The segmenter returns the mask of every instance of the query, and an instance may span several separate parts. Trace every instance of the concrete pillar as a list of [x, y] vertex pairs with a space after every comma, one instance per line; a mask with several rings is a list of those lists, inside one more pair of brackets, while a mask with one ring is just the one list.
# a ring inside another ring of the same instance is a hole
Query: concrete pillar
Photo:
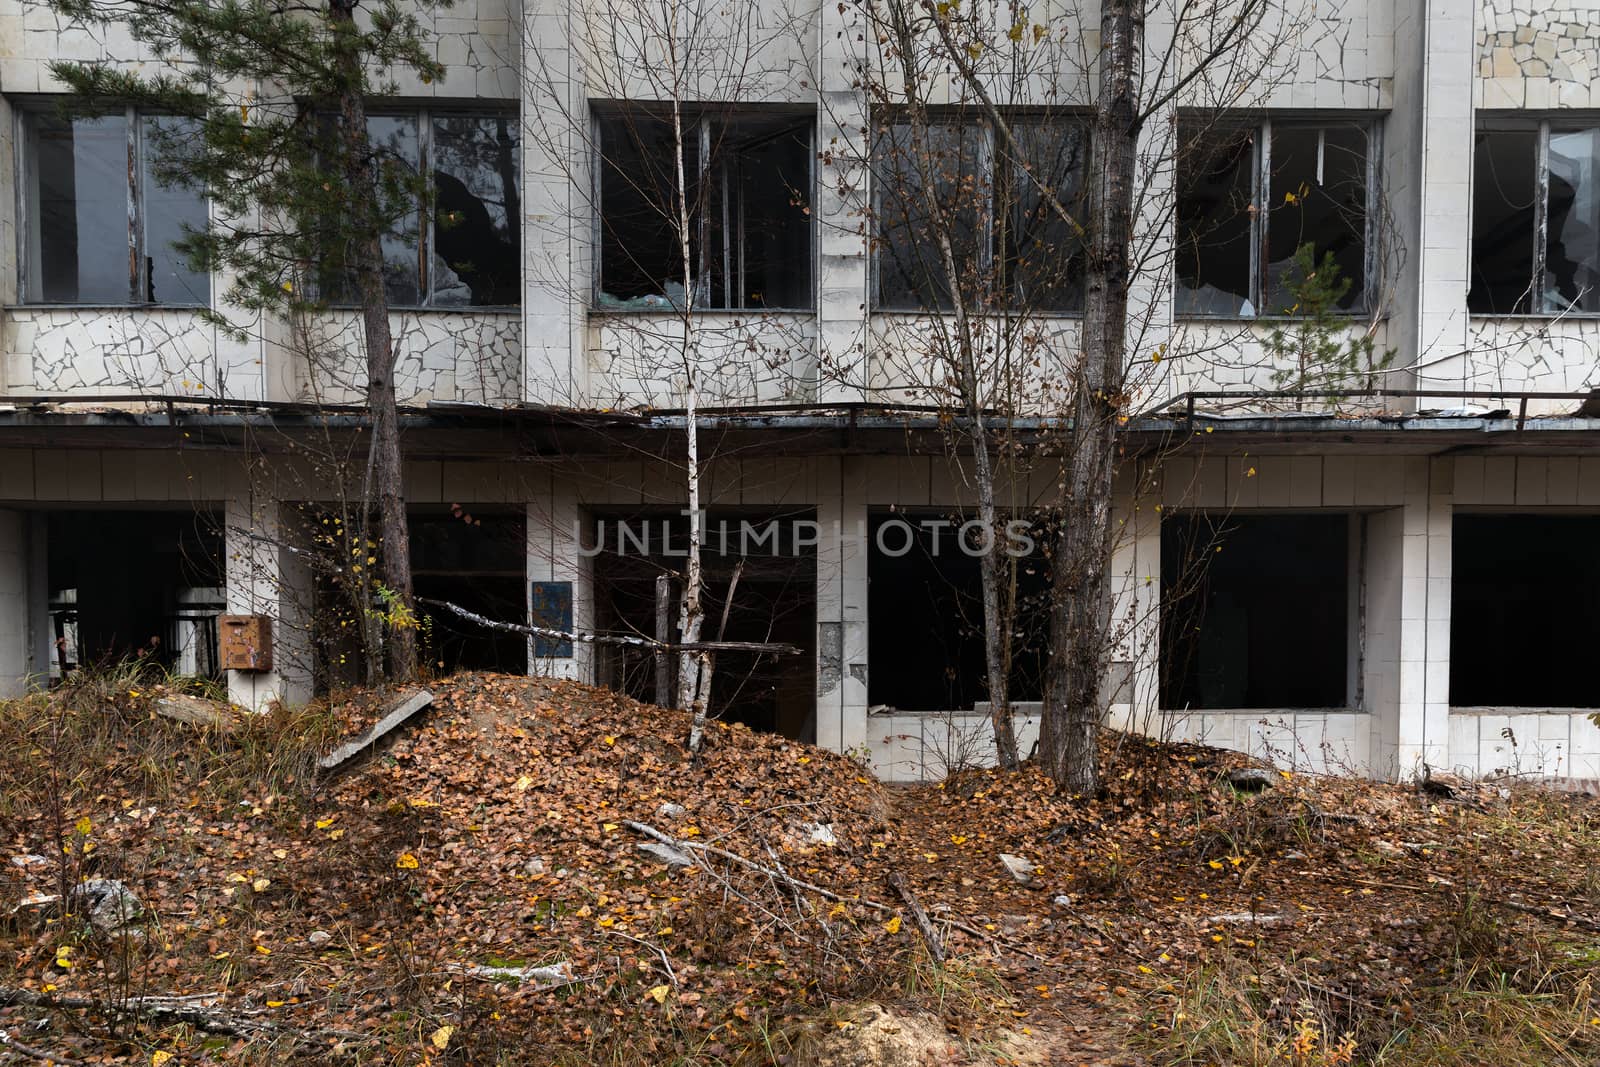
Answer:
[[818, 4], [817, 148], [822, 157], [817, 164], [816, 205], [817, 338], [820, 375], [816, 390], [818, 401], [841, 402], [863, 399], [868, 375], [869, 252], [865, 229], [869, 189], [868, 102], [860, 87], [866, 25], [860, 5]]
[[34, 669], [30, 653], [31, 637], [30, 600], [30, 518], [24, 511], [0, 510], [0, 696], [13, 697], [26, 691]]
[[230, 700], [246, 707], [261, 711], [274, 701], [292, 705], [305, 702], [312, 697], [312, 650], [310, 637], [314, 590], [309, 567], [286, 540], [291, 534], [283, 516], [284, 504], [249, 491], [232, 495], [226, 500], [224, 541], [227, 608], [229, 614], [264, 615], [273, 621], [273, 667], [268, 672], [227, 671]]
[[[535, 583], [567, 583], [570, 592], [573, 628], [580, 632], [592, 630], [594, 623], [593, 559], [582, 553], [585, 520], [584, 509], [580, 506], [578, 488], [572, 481], [551, 474], [543, 500], [530, 500], [526, 505], [527, 571], [530, 620], [534, 609], [533, 592]], [[594, 677], [594, 645], [576, 641], [568, 648], [529, 638], [529, 673], [592, 682]], [[547, 599], [556, 591], [547, 587], [541, 591]], [[542, 650], [551, 654], [535, 655]]]
[[1399, 690], [1395, 771], [1403, 778], [1420, 772], [1424, 764], [1441, 769], [1448, 766], [1450, 571], [1452, 500], [1448, 461], [1431, 462], [1426, 456], [1405, 458], [1405, 501], [1401, 510]]

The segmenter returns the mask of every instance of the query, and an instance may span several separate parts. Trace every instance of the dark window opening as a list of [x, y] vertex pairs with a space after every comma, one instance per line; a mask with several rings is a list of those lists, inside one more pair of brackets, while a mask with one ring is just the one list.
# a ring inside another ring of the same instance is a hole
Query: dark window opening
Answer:
[[[403, 114], [377, 113], [368, 115], [368, 132], [380, 194], [398, 202], [399, 214], [387, 220], [381, 244], [386, 297], [394, 307], [514, 307], [520, 304], [520, 142], [517, 115], [498, 111], [456, 113], [426, 111]], [[340, 249], [330, 249], [324, 263], [323, 291], [331, 304], [355, 304], [356, 287]], [[328, 116], [329, 134], [337, 119]]]
[[1271, 120], [1250, 126], [1227, 125], [1181, 129], [1177, 168], [1177, 313], [1200, 316], [1244, 317], [1294, 315], [1299, 310], [1294, 291], [1302, 279], [1294, 257], [1307, 245], [1318, 268], [1331, 257], [1344, 290], [1336, 304], [1342, 311], [1359, 312], [1368, 306], [1371, 179], [1375, 126], [1367, 122]]
[[1478, 314], [1600, 314], [1600, 135], [1600, 128], [1558, 128], [1545, 121], [1501, 129], [1480, 129], [1475, 140], [1472, 284], [1468, 299], [1469, 311]]
[[[711, 310], [758, 309], [807, 309], [812, 307], [812, 119], [783, 114], [690, 114], [682, 119], [683, 202], [688, 216], [687, 242], [695, 308]], [[640, 109], [605, 114], [598, 120], [600, 256], [597, 307], [620, 310], [670, 310], [684, 307], [686, 297], [675, 133], [670, 116]]]
[[[454, 508], [448, 511], [432, 508], [407, 509], [414, 595], [449, 602], [487, 618], [516, 623], [528, 619], [525, 524], [523, 514]], [[343, 532], [344, 518], [308, 506], [302, 513], [302, 536], [309, 547], [314, 588], [312, 625], [314, 650], [313, 677], [317, 693], [345, 686], [367, 684], [362, 611], [382, 612], [389, 609], [370, 585], [371, 604], [358, 607], [347, 583], [354, 569], [339, 566], [343, 553], [349, 552], [368, 577], [381, 576], [382, 551], [375, 517], [365, 531]], [[525, 637], [482, 628], [447, 611], [422, 605], [417, 612], [422, 621], [419, 639], [419, 661], [432, 672], [480, 670], [522, 674], [528, 669], [528, 649]]]
[[1486, 706], [1584, 708], [1600, 707], [1600, 686], [1590, 668], [1600, 640], [1600, 615], [1593, 607], [1594, 590], [1600, 589], [1600, 558], [1593, 549], [1600, 543], [1600, 516], [1457, 515], [1453, 524], [1450, 672], [1450, 704], [1461, 708]]
[[1071, 313], [1083, 309], [1084, 252], [1080, 226], [1062, 219], [1043, 192], [1047, 190], [1075, 221], [1083, 217], [1089, 137], [1087, 127], [1077, 121], [1047, 121], [1022, 115], [1011, 120], [1015, 150], [986, 123], [937, 119], [926, 126], [921, 144], [913, 124], [888, 120], [879, 126], [872, 152], [875, 199], [875, 307], [896, 310], [949, 309], [954, 303], [949, 274], [939, 251], [939, 225], [925, 202], [931, 185], [956, 264], [956, 279], [967, 306]]
[[1271, 205], [1266, 269], [1267, 287], [1266, 313], [1292, 316], [1297, 309], [1293, 288], [1297, 281], [1294, 260], [1297, 248], [1310, 244], [1318, 267], [1330, 256], [1339, 269], [1339, 279], [1350, 282], [1337, 306], [1352, 311], [1365, 305], [1368, 130], [1346, 124], [1323, 126], [1276, 124], [1271, 129], [1271, 173], [1264, 202]]
[[[761, 511], [731, 509], [708, 512], [702, 552], [704, 618], [701, 639], [790, 644], [803, 650], [798, 654], [720, 652], [715, 659], [710, 705], [714, 717], [808, 742], [816, 739], [816, 527], [811, 510]], [[669, 576], [668, 640], [676, 640], [689, 521], [679, 511], [597, 512], [590, 527], [596, 627], [603, 633], [655, 636], [657, 576]], [[656, 700], [656, 662], [651, 650], [612, 645], [596, 646], [596, 681], [646, 702]], [[677, 691], [677, 657], [668, 656], [668, 698]], [[730, 604], [728, 593], [737, 568], [738, 578]]]
[[[868, 578], [869, 703], [909, 711], [953, 711], [969, 709], [988, 698], [980, 558], [983, 541], [973, 532], [964, 543], [957, 540], [965, 517], [935, 512], [874, 513], [869, 519]], [[1049, 580], [1044, 554], [1048, 536], [1040, 523], [998, 538], [1008, 586], [1015, 580], [1017, 608], [1008, 686], [1011, 701], [1028, 702], [1042, 699], [1048, 636]]]
[[[50, 636], [50, 674], [55, 679], [80, 666], [99, 665], [131, 658], [157, 663], [177, 674], [219, 678], [215, 618], [226, 611], [221, 527], [208, 512], [141, 512], [57, 511], [45, 519]], [[116, 530], [115, 550], [108, 546], [106, 531]]]
[[1538, 192], [1535, 171], [1538, 135], [1534, 130], [1508, 131], [1480, 130], [1475, 138], [1471, 281], [1468, 302], [1470, 312], [1484, 314], [1526, 314], [1532, 309], [1535, 225]]
[[1349, 516], [1342, 515], [1167, 516], [1162, 523], [1161, 706], [1170, 710], [1301, 708], [1345, 708], [1349, 702]]
[[1600, 220], [1600, 129], [1549, 132], [1547, 188], [1548, 204], [1543, 309], [1551, 313], [1569, 309], [1587, 313], [1600, 312]]
[[207, 228], [206, 199], [193, 188], [164, 184], [157, 176], [161, 162], [193, 135], [193, 123], [182, 118], [141, 115], [131, 111], [104, 115], [64, 117], [49, 111], [23, 109], [24, 299], [33, 303], [208, 305], [209, 277], [193, 269], [176, 246], [187, 234]]
[[1179, 150], [1180, 194], [1177, 201], [1177, 264], [1176, 309], [1179, 314], [1229, 316], [1253, 315], [1252, 257], [1256, 128], [1225, 128], [1189, 134]]
[[[483, 513], [458, 508], [449, 513], [411, 512], [409, 530], [415, 595], [447, 601], [494, 621], [523, 622], [527, 617], [527, 550], [523, 514]], [[441, 609], [426, 609], [430, 622], [421, 654], [430, 657], [432, 670], [484, 670], [521, 674], [528, 668], [528, 641], [521, 635], [484, 629]]]

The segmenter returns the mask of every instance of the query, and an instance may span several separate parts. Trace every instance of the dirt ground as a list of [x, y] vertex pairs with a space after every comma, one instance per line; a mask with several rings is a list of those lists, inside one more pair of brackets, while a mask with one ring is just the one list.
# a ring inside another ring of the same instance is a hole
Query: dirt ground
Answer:
[[[718, 723], [699, 762], [684, 752], [685, 716], [574, 683], [464, 674], [434, 683], [434, 704], [373, 753], [330, 778], [313, 771], [315, 757], [379, 717], [395, 694], [354, 694], [324, 707], [202, 728], [155, 714], [161, 691], [103, 685], [5, 705], [0, 730], [0, 1021], [16, 1058], [134, 1063], [1095, 1064], [1590, 1063], [1600, 1061], [1600, 1012], [1592, 982], [1599, 954], [1600, 810], [1593, 800], [1504, 783], [1419, 788], [1270, 773], [1264, 789], [1236, 790], [1227, 776], [1249, 763], [1235, 752], [1108, 737], [1104, 797], [1061, 797], [1040, 774], [967, 771], [939, 784], [889, 790], [847, 757]], [[114, 878], [138, 898], [139, 915], [96, 926], [76, 885]], [[1003, 853], [1033, 865], [1025, 882], [1006, 869]]]

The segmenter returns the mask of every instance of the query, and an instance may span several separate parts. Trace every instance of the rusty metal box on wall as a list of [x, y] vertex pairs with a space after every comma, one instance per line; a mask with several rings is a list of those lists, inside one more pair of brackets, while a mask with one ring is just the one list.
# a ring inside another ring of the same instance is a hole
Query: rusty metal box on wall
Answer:
[[258, 615], [220, 615], [217, 619], [221, 667], [225, 669], [247, 671], [269, 671], [272, 666], [272, 621], [270, 617]]

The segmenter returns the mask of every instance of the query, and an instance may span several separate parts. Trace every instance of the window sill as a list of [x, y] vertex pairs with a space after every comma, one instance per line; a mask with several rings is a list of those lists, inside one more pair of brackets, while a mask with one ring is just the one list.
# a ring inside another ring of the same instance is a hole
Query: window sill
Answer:
[[210, 306], [205, 304], [99, 303], [29, 303], [6, 303], [3, 307], [6, 312], [70, 310], [91, 312], [110, 311], [184, 311], [195, 312], [209, 310]]
[[1469, 321], [1525, 321], [1539, 323], [1549, 323], [1569, 319], [1588, 321], [1600, 321], [1600, 311], [1592, 312], [1570, 311], [1531, 313], [1509, 313], [1475, 312], [1468, 311]]
[[1524, 706], [1513, 705], [1495, 706], [1453, 706], [1449, 708], [1450, 715], [1493, 716], [1556, 715], [1561, 716], [1580, 715], [1589, 716], [1596, 712], [1596, 706], [1580, 707]]
[[[437, 306], [391, 305], [387, 308], [390, 314], [402, 313], [407, 314], [485, 314], [500, 315], [521, 314], [521, 306], [502, 305], [486, 306], [469, 305], [465, 306]], [[326, 312], [359, 313], [363, 309], [357, 304], [330, 305], [325, 308]]]
[[[1249, 316], [1230, 315], [1210, 315], [1174, 312], [1174, 321], [1183, 324], [1206, 324], [1229, 325], [1266, 324], [1272, 325], [1300, 323], [1308, 320], [1296, 316], [1274, 315]], [[1354, 323], [1367, 321], [1372, 312], [1351, 310], [1333, 313], [1336, 318]], [[1379, 320], [1387, 322], [1387, 314]]]
[[[1003, 309], [984, 313], [973, 312], [971, 317], [978, 318], [1023, 317], [1050, 320], [1081, 321], [1084, 317], [1084, 311], [1059, 311]], [[870, 314], [877, 316], [930, 318], [935, 317], [946, 317], [953, 314], [953, 309], [918, 309], [873, 307]]]
[[1311, 715], [1366, 715], [1366, 709], [1343, 706], [1337, 707], [1212, 708], [1158, 709], [1157, 714], [1164, 717], [1189, 717], [1223, 715], [1251, 715], [1266, 719], [1276, 716]]
[[[729, 309], [697, 308], [692, 311], [693, 317], [740, 315], [760, 317], [769, 316], [815, 316], [816, 308], [763, 308]], [[684, 314], [683, 310], [669, 307], [653, 308], [620, 308], [592, 306], [587, 309], [590, 316], [610, 316], [629, 317], [636, 316], [681, 318]]]

